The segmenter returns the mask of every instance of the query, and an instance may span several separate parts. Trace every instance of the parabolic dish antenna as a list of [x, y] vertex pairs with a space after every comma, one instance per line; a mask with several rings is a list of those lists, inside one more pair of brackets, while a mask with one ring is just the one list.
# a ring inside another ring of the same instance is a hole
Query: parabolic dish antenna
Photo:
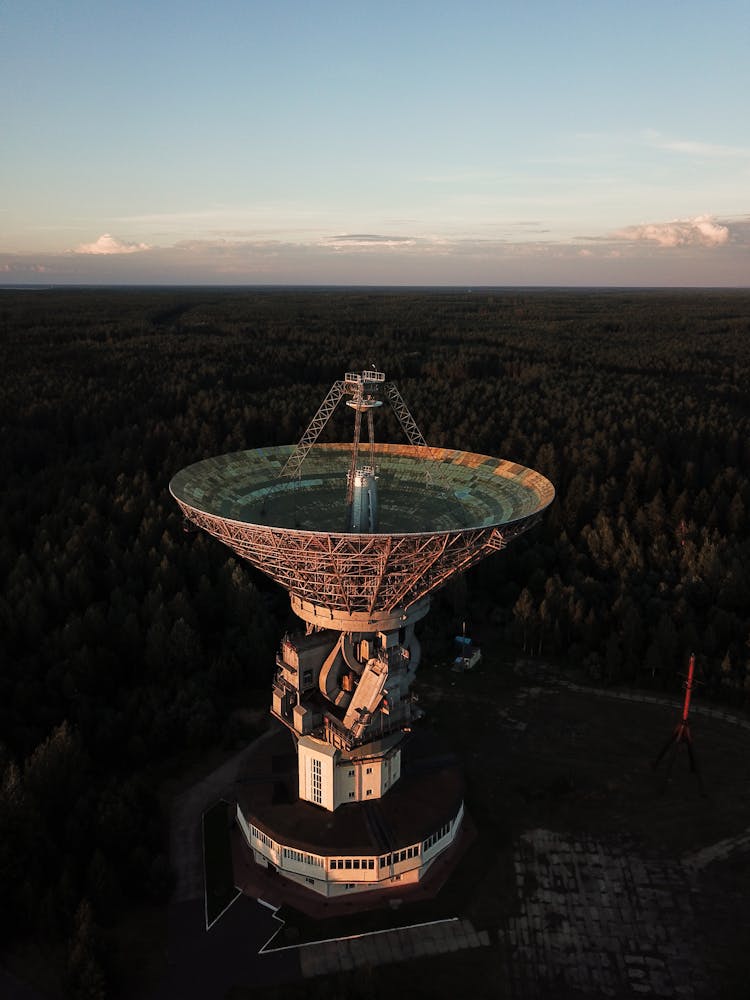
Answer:
[[373, 532], [342, 531], [346, 474], [352, 452], [352, 444], [312, 444], [297, 477], [280, 477], [296, 448], [290, 445], [233, 453], [207, 459], [181, 470], [169, 485], [185, 516], [290, 591], [296, 611], [300, 602], [328, 608], [334, 617], [358, 614], [377, 617], [410, 607], [458, 572], [463, 571], [531, 526], [554, 498], [554, 486], [542, 475], [517, 463], [468, 452], [415, 445], [374, 444], [367, 459], [375, 458], [379, 520]]

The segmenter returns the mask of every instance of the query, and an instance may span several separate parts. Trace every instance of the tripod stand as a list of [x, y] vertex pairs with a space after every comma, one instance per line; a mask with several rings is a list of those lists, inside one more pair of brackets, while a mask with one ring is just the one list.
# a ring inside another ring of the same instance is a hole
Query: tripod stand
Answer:
[[702, 794], [705, 794], [702, 780], [698, 766], [693, 746], [693, 740], [688, 719], [690, 705], [694, 683], [695, 655], [691, 654], [685, 688], [685, 694], [681, 720], [675, 727], [671, 735], [651, 765], [655, 770], [667, 753], [671, 750], [665, 777], [665, 783], [671, 771], [678, 748], [682, 743], [687, 747], [690, 771], [697, 776]]

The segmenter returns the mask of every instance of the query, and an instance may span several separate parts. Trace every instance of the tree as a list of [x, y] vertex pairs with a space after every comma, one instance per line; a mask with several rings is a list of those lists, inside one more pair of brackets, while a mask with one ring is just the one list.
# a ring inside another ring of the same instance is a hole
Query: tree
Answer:
[[523, 652], [527, 653], [531, 651], [531, 636], [537, 621], [537, 616], [533, 598], [528, 588], [524, 588], [514, 606], [513, 611], [514, 618], [520, 630], [522, 641]]
[[80, 904], [75, 916], [74, 930], [69, 949], [65, 983], [65, 994], [72, 1000], [106, 1000], [109, 994], [107, 980], [102, 963], [103, 944], [99, 931], [94, 922], [90, 904], [84, 899]]

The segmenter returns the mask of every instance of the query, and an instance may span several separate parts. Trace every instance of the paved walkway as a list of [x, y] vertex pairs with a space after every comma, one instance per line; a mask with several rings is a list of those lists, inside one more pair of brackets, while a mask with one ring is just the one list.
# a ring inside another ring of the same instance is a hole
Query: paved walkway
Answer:
[[170, 861], [175, 874], [175, 887], [172, 902], [180, 903], [204, 897], [204, 885], [201, 817], [206, 810], [224, 797], [232, 798], [232, 787], [245, 760], [259, 740], [264, 740], [273, 733], [269, 730], [214, 771], [174, 800], [170, 815]]
[[603, 844], [591, 838], [577, 839], [545, 830], [533, 830], [522, 836], [514, 852], [517, 889], [522, 911], [499, 931], [506, 959], [502, 964], [509, 995], [530, 1000], [549, 997], [552, 984], [596, 997], [635, 996], [681, 997], [710, 996], [709, 977], [699, 950], [695, 950], [699, 920], [692, 907], [689, 871], [678, 861], [648, 857], [629, 848], [627, 844]]
[[364, 966], [374, 966], [409, 960], [429, 955], [433, 955], [489, 945], [490, 939], [487, 931], [476, 931], [469, 920], [456, 918], [446, 920], [327, 941], [311, 943], [297, 948], [302, 974], [307, 978], [325, 974], [333, 974]]
[[745, 830], [736, 836], [724, 839], [711, 846], [702, 849], [696, 852], [684, 855], [682, 859], [682, 863], [688, 871], [700, 872], [716, 861], [725, 861], [734, 853], [740, 851], [750, 851], [750, 826]]

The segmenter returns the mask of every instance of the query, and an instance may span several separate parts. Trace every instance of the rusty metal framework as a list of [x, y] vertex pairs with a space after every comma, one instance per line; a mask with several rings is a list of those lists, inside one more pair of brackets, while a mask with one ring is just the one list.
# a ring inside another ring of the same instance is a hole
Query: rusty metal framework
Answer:
[[[360, 407], [365, 393], [375, 394], [383, 388], [398, 420], [410, 444], [430, 450], [421, 432], [394, 382], [385, 382], [385, 374], [375, 370], [366, 370], [361, 373], [346, 372], [343, 380], [335, 381], [279, 475], [279, 479], [300, 476], [303, 463], [345, 394], [353, 396], [355, 415], [355, 427], [352, 457], [352, 473], [356, 464], [359, 444], [361, 415], [363, 411]], [[368, 429], [371, 449], [373, 441], [373, 424], [372, 411], [368, 410]], [[430, 473], [427, 467], [427, 480], [430, 481]]]
[[297, 446], [280, 472], [279, 477], [291, 477], [299, 475], [303, 462], [333, 413], [345, 392], [345, 382], [340, 380], [334, 383], [304, 433]]
[[407, 438], [411, 444], [424, 447], [428, 447], [424, 438], [395, 384], [391, 382], [387, 384], [386, 391], [392, 407]]
[[187, 518], [302, 600], [347, 614], [364, 613], [372, 615], [410, 606], [486, 556], [505, 547], [509, 541], [536, 523], [538, 515], [503, 525], [433, 533], [393, 535], [387, 534], [361, 535], [299, 531], [248, 524], [203, 512], [178, 499], [181, 509]]

